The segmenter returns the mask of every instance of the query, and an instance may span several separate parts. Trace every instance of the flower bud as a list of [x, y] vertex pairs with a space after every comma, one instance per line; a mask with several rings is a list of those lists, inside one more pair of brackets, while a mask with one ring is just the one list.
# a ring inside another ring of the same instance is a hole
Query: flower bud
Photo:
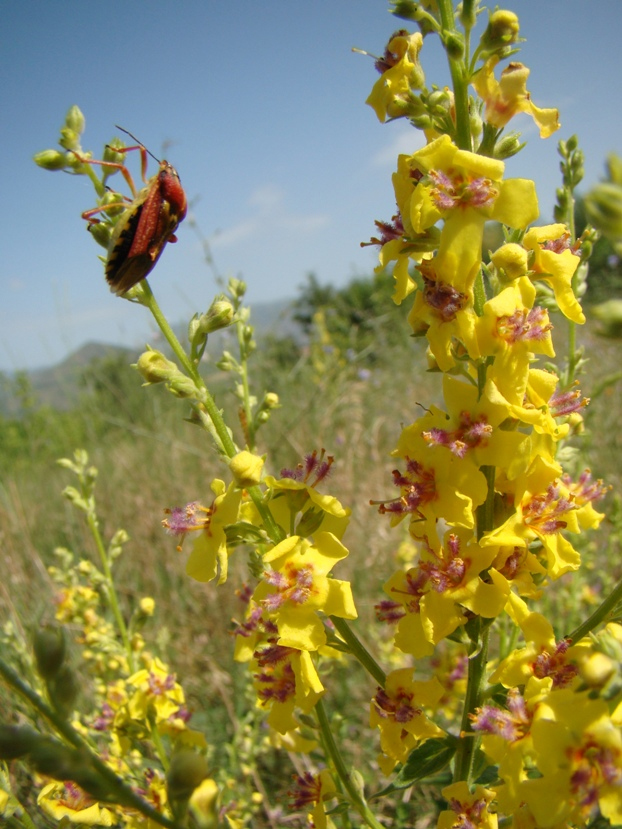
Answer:
[[501, 160], [504, 160], [511, 157], [521, 151], [525, 145], [525, 142], [521, 143], [520, 140], [520, 134], [516, 133], [509, 133], [500, 139], [495, 146], [494, 151], [494, 158]]
[[96, 222], [88, 225], [87, 228], [96, 242], [106, 249], [108, 249], [112, 235], [113, 226], [106, 222]]
[[76, 674], [68, 665], [64, 665], [60, 669], [47, 683], [48, 694], [54, 707], [61, 715], [66, 717], [72, 713], [75, 703], [78, 697], [80, 688]]
[[235, 299], [241, 299], [245, 295], [247, 287], [245, 282], [241, 280], [232, 277], [228, 279], [227, 288], [231, 296]]
[[54, 149], [49, 149], [36, 154], [33, 158], [34, 162], [43, 169], [54, 171], [64, 169], [68, 163], [68, 159], [66, 154]]
[[480, 42], [483, 49], [490, 50], [494, 50], [502, 46], [517, 42], [520, 28], [517, 15], [511, 11], [499, 9], [490, 14], [488, 26], [482, 36]]
[[602, 336], [614, 338], [618, 338], [622, 337], [622, 299], [616, 297], [591, 307], [591, 315], [596, 319], [603, 323], [603, 327], [597, 332]]
[[445, 47], [446, 51], [449, 58], [457, 60], [461, 59], [464, 53], [464, 42], [462, 37], [456, 33], [452, 32], [446, 36]]
[[148, 351], [144, 352], [139, 358], [135, 366], [147, 384], [155, 384], [170, 381], [173, 376], [179, 371], [176, 364], [164, 357], [162, 353], [153, 349], [148, 346]]
[[33, 649], [38, 673], [44, 679], [50, 679], [58, 673], [64, 661], [66, 653], [66, 642], [63, 628], [54, 624], [48, 624], [38, 630], [35, 634], [33, 640]]
[[528, 274], [528, 252], [521, 246], [514, 243], [508, 243], [503, 245], [491, 254], [491, 260], [501, 277], [505, 277], [506, 280], [511, 281]]
[[208, 775], [208, 767], [205, 757], [190, 749], [182, 749], [173, 754], [166, 780], [168, 797], [172, 801], [188, 800], [194, 791]]
[[279, 408], [281, 404], [280, 405], [278, 394], [271, 392], [267, 392], [264, 396], [262, 407], [269, 410]]
[[214, 299], [208, 311], [199, 317], [199, 330], [206, 335], [213, 332], [231, 325], [234, 320], [235, 310], [231, 302], [225, 298], [218, 297]]
[[622, 186], [608, 181], [597, 184], [586, 196], [584, 202], [586, 213], [591, 223], [606, 237], [613, 243], [622, 242]]
[[[115, 137], [105, 146], [102, 158], [103, 161], [111, 164], [119, 164], [123, 165], [125, 162], [126, 153], [117, 151], [124, 148], [124, 143], [120, 138]], [[104, 167], [107, 176], [113, 174], [119, 168], [113, 167]]]
[[79, 107], [77, 105], [73, 105], [68, 111], [65, 117], [65, 126], [80, 136], [84, 131], [85, 127], [85, 118]]
[[600, 652], [596, 652], [591, 655], [581, 666], [580, 674], [589, 687], [602, 688], [613, 675], [615, 671], [615, 665], [610, 657]]
[[60, 135], [59, 142], [60, 146], [69, 151], [78, 151], [80, 148], [80, 134], [68, 127], [63, 127], [60, 131]]
[[229, 461], [229, 466], [236, 483], [238, 487], [243, 488], [254, 486], [260, 483], [261, 479], [261, 475], [264, 463], [264, 459], [244, 449], [236, 455]]
[[11, 760], [16, 759], [30, 752], [37, 743], [41, 740], [41, 736], [31, 728], [27, 726], [12, 725], [0, 724], [0, 760]]
[[155, 602], [153, 598], [149, 597], [143, 597], [140, 601], [139, 605], [139, 609], [141, 614], [147, 617], [153, 616], [155, 608]]

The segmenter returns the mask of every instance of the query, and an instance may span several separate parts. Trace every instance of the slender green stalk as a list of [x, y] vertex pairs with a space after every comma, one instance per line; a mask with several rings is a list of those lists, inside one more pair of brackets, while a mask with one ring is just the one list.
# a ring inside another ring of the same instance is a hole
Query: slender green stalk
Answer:
[[578, 642], [590, 632], [598, 627], [609, 619], [619, 602], [622, 601], [622, 580], [612, 591], [592, 614], [578, 627], [565, 637], [574, 643]]
[[479, 651], [469, 659], [468, 676], [461, 725], [461, 736], [455, 757], [454, 774], [454, 782], [463, 781], [472, 782], [473, 760], [479, 741], [472, 729], [469, 715], [474, 712], [481, 705], [482, 693], [488, 657], [488, 647], [490, 624], [490, 620], [482, 620], [482, 628]]
[[[472, 146], [469, 117], [468, 94], [468, 83], [465, 73], [464, 55], [459, 58], [452, 56], [451, 50], [447, 50], [448, 59], [454, 95], [454, 101], [456, 117], [456, 134], [455, 143], [461, 149], [472, 151]], [[446, 45], [448, 34], [450, 39], [458, 37], [454, 21], [454, 12], [452, 0], [438, 0], [438, 6], [442, 22], [444, 39]]]
[[48, 721], [55, 730], [59, 734], [72, 746], [84, 752], [88, 755], [89, 762], [110, 788], [111, 800], [125, 806], [135, 809], [148, 818], [169, 829], [179, 829], [179, 824], [163, 815], [138, 795], [117, 776], [114, 771], [101, 760], [88, 743], [70, 724], [56, 713], [35, 691], [22, 681], [18, 674], [0, 657], [0, 674], [11, 688], [25, 700]]
[[348, 646], [352, 654], [367, 671], [376, 681], [380, 686], [384, 688], [386, 681], [386, 676], [384, 672], [351, 629], [347, 622], [342, 618], [331, 616], [330, 618], [336, 629]]
[[383, 829], [382, 824], [378, 821], [365, 802], [353, 782], [335, 741], [323, 702], [320, 698], [316, 706], [317, 715], [323, 742], [337, 774], [352, 804], [366, 824], [374, 829]]
[[88, 500], [91, 505], [87, 513], [87, 522], [96, 546], [101, 564], [106, 580], [106, 596], [109, 603], [126, 652], [130, 669], [134, 671], [134, 655], [132, 649], [127, 627], [121, 611], [106, 549], [100, 532], [94, 505], [94, 500], [92, 497]]

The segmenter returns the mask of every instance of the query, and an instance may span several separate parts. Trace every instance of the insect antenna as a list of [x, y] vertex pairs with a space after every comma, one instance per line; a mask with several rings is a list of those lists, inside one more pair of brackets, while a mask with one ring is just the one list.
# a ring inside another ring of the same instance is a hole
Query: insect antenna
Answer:
[[124, 128], [119, 126], [120, 125], [115, 125], [115, 128], [123, 132], [133, 139], [139, 145], [159, 164], [161, 163], [159, 159], [135, 136], [130, 132]]

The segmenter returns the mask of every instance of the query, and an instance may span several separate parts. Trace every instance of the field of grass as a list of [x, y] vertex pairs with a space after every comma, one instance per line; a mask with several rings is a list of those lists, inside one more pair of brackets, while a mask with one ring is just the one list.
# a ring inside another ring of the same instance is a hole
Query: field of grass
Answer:
[[[56, 548], [69, 548], [77, 558], [94, 558], [93, 543], [81, 517], [60, 494], [72, 477], [55, 463], [55, 456], [70, 456], [75, 448], [84, 448], [99, 471], [96, 494], [102, 533], [107, 540], [120, 527], [128, 531], [130, 540], [116, 566], [116, 581], [126, 610], [144, 596], [154, 597], [157, 611], [143, 633], [179, 676], [194, 714], [193, 725], [203, 729], [214, 748], [212, 762], [227, 765], [232, 776], [239, 774], [241, 736], [249, 729], [261, 729], [256, 716], [247, 715], [246, 666], [233, 663], [229, 620], [242, 612], [235, 591], [248, 577], [244, 554], [232, 558], [230, 580], [222, 587], [198, 584], [184, 575], [185, 551], [177, 552], [175, 539], [163, 532], [164, 509], [196, 500], [210, 503], [209, 482], [226, 473], [203, 432], [183, 419], [189, 414], [183, 401], [171, 399], [161, 387], [142, 389], [139, 374], [112, 361], [90, 368], [89, 392], [70, 413], [31, 409], [21, 419], [6, 419], [3, 425], [3, 456], [0, 461], [0, 541], [4, 570], [0, 585], [0, 624], [10, 622], [28, 639], [33, 627], [54, 615], [54, 588], [46, 568], [57, 562]], [[356, 631], [383, 662], [382, 629], [374, 619], [374, 606], [382, 597], [382, 585], [394, 567], [400, 540], [407, 538], [407, 527], [397, 534], [369, 501], [391, 497], [391, 450], [402, 425], [416, 419], [427, 405], [439, 402], [439, 376], [427, 371], [423, 341], [387, 342], [386, 347], [345, 357], [345, 350], [328, 352], [320, 372], [307, 348], [287, 366], [259, 350], [256, 395], [276, 390], [282, 404], [259, 435], [259, 451], [268, 453], [271, 473], [296, 464], [306, 452], [323, 448], [335, 457], [329, 488], [353, 514], [344, 542], [351, 551], [335, 575], [352, 581], [359, 614]], [[592, 471], [620, 493], [622, 440], [619, 430], [622, 392], [620, 384], [607, 385], [607, 378], [619, 370], [620, 344], [599, 338], [589, 322], [583, 335], [589, 359], [581, 389], [586, 396], [596, 395], [587, 415], [585, 442]], [[602, 530], [589, 540], [589, 561], [583, 589], [566, 590], [563, 578], [549, 611], [560, 621], [559, 634], [571, 629], [603, 591], [622, 576], [619, 542], [611, 521], [605, 520]], [[341, 710], [345, 752], [372, 777], [377, 775], [374, 740], [361, 739], [373, 685], [360, 668], [336, 668], [326, 680], [334, 707]], [[287, 784], [293, 767], [283, 754], [263, 753], [254, 772], [254, 787], [263, 786], [267, 800], [273, 800]], [[217, 401], [235, 422], [236, 402], [229, 385], [231, 378], [207, 364], [206, 375]], [[9, 700], [0, 691], [0, 720], [10, 719]], [[604, 510], [614, 510], [614, 498], [610, 495]], [[394, 321], [384, 321], [388, 332]]]

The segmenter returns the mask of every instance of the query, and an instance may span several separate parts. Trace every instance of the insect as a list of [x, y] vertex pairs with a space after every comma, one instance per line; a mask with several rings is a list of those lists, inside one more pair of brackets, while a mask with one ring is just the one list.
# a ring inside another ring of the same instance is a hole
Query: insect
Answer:
[[[90, 163], [120, 169], [132, 192], [133, 200], [129, 201], [113, 227], [108, 244], [108, 253], [105, 270], [106, 278], [112, 292], [122, 295], [148, 275], [156, 264], [167, 242], [177, 242], [175, 231], [187, 213], [187, 199], [178, 174], [174, 167], [165, 160], [160, 161], [127, 130], [117, 127], [138, 143], [134, 146], [113, 149], [117, 152], [124, 153], [138, 149], [141, 155], [141, 171], [145, 185], [138, 193], [131, 176], [124, 164], [80, 159]], [[93, 217], [98, 213], [119, 209], [120, 203], [116, 201], [84, 212], [81, 216], [89, 222], [89, 228], [102, 221]], [[159, 163], [159, 171], [146, 182], [147, 153]]]

